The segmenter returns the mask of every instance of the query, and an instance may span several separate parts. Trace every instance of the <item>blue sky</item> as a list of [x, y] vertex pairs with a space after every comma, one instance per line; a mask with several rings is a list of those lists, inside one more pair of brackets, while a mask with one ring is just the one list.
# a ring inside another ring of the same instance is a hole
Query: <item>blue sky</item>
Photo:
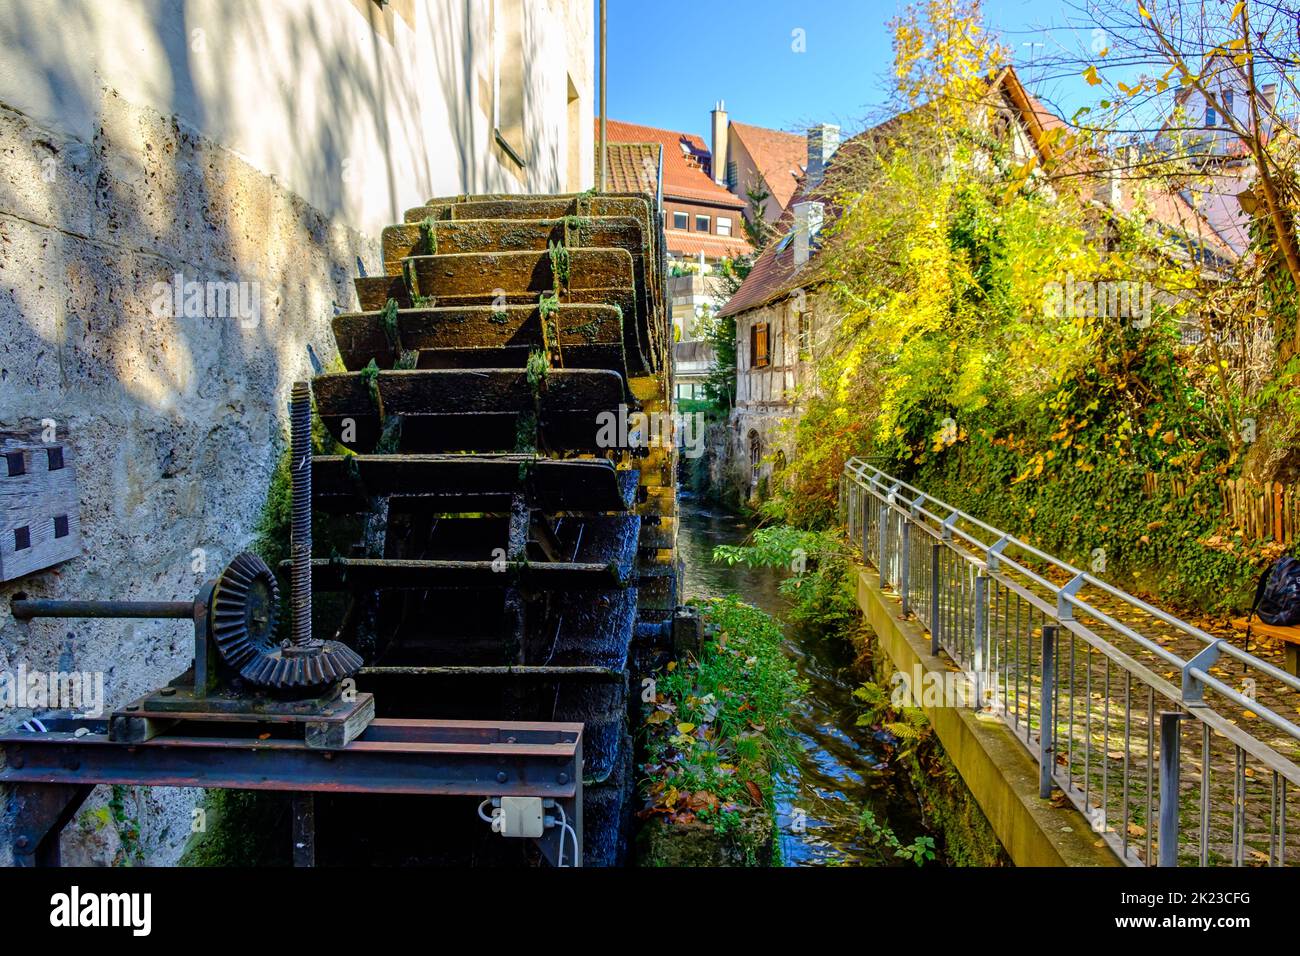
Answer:
[[[731, 120], [798, 132], [815, 122], [837, 122], [849, 133], [884, 117], [891, 57], [888, 21], [902, 5], [884, 0], [750, 0], [741, 3], [707, 4], [694, 0], [608, 0], [609, 68], [608, 112], [611, 118], [708, 136], [709, 112], [717, 99], [725, 99]], [[1068, 113], [1093, 99], [1077, 74], [1045, 78], [1028, 60], [1045, 56], [1048, 51], [1077, 53], [1090, 47], [1091, 34], [1070, 27], [1076, 16], [1067, 0], [985, 0], [986, 19], [1015, 53], [1015, 65], [1032, 88]], [[794, 30], [803, 30], [806, 52], [792, 51]]]

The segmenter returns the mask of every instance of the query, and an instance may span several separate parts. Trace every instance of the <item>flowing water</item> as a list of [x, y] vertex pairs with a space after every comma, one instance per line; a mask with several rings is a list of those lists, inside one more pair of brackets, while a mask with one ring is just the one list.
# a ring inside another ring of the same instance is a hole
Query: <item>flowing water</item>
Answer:
[[[892, 865], [900, 862], [879, 849], [862, 833], [859, 822], [863, 809], [871, 809], [880, 823], [887, 824], [905, 845], [924, 831], [914, 796], [889, 764], [889, 754], [877, 731], [855, 725], [860, 711], [851, 695], [858, 682], [853, 676], [852, 650], [839, 640], [804, 633], [785, 623], [785, 650], [810, 688], [792, 718], [803, 750], [796, 768], [777, 783], [778, 828], [783, 860], [789, 866]], [[686, 563], [685, 597], [708, 598], [733, 594], [783, 620], [788, 604], [778, 590], [783, 572], [714, 563], [711, 559], [715, 545], [745, 543], [752, 526], [742, 518], [681, 495], [678, 547]]]

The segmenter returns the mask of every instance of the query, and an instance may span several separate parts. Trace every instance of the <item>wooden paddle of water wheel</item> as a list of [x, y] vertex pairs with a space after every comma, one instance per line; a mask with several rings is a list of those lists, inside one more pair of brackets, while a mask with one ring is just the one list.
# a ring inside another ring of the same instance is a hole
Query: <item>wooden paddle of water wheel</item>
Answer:
[[[313, 380], [316, 410], [338, 453], [315, 455], [311, 472], [316, 521], [313, 585], [318, 629], [363, 652], [359, 689], [374, 692], [380, 717], [579, 722], [583, 723], [585, 863], [616, 865], [624, 856], [633, 783], [629, 714], [640, 691], [640, 675], [672, 641], [677, 597], [675, 450], [660, 432], [626, 434], [637, 412], [661, 420], [671, 413], [671, 323], [665, 301], [662, 220], [646, 195], [582, 195], [472, 196], [432, 200], [383, 232], [384, 275], [355, 280], [361, 311], [336, 316], [333, 328], [345, 371]], [[370, 798], [360, 823], [352, 806], [349, 830], [376, 830], [388, 812]], [[481, 831], [462, 851], [477, 860], [509, 841], [488, 842]], [[361, 838], [373, 856], [379, 838]]]

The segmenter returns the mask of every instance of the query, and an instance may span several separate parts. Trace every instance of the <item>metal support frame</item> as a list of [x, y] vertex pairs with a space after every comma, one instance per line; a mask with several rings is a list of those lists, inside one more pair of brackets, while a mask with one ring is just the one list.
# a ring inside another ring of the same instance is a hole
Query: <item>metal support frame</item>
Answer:
[[981, 571], [975, 578], [974, 587], [974, 606], [972, 644], [972, 660], [976, 707], [982, 707], [986, 664], [988, 608], [988, 574]]
[[70, 822], [94, 787], [86, 784], [63, 783], [13, 787], [5, 814], [12, 836], [14, 865], [18, 867], [60, 866], [59, 836], [64, 826]]
[[861, 549], [865, 561], [865, 556], [869, 554], [868, 542], [869, 526], [868, 516], [870, 505], [870, 496], [864, 492], [861, 495], [861, 526], [860, 530], [861, 538]]
[[1077, 595], [1086, 582], [1085, 576], [1079, 572], [1068, 583], [1059, 590], [1057, 597], [1057, 618], [1061, 621], [1069, 621], [1074, 620], [1074, 608], [1068, 599]]
[[[315, 858], [313, 793], [354, 793], [493, 797], [524, 796], [556, 800], [578, 834], [578, 866], [581, 860], [582, 723], [489, 722], [444, 720], [376, 719], [361, 736], [340, 750], [314, 750], [298, 739], [160, 736], [136, 745], [109, 740], [106, 720], [45, 719], [50, 733], [0, 736], [0, 783], [11, 788], [7, 811], [18, 865], [58, 865], [58, 835], [96, 784], [286, 791], [294, 794], [294, 864], [311, 865]], [[563, 835], [557, 826], [535, 842], [552, 865], [559, 861]], [[78, 728], [91, 731], [78, 738]]]
[[40, 618], [143, 619], [191, 620], [194, 630], [194, 697], [203, 698], [215, 688], [217, 663], [215, 645], [209, 638], [209, 608], [216, 583], [214, 579], [203, 583], [193, 601], [119, 601], [18, 599], [11, 602], [11, 613], [15, 619], [25, 621]]
[[936, 542], [931, 545], [931, 580], [930, 603], [930, 653], [936, 657], [940, 653], [941, 639], [941, 594], [940, 581], [942, 544]]
[[887, 499], [881, 502], [879, 512], [878, 543], [879, 584], [882, 589], [888, 587], [887, 563], [886, 559], [888, 527], [889, 504]]
[[911, 523], [910, 519], [904, 519], [901, 523], [899, 542], [899, 568], [900, 568], [898, 589], [901, 602], [901, 612], [905, 619], [910, 614], [910, 537]]
[[1041, 675], [1039, 741], [1039, 797], [1045, 799], [1050, 799], [1053, 787], [1052, 775], [1055, 745], [1054, 737], [1055, 729], [1054, 713], [1055, 705], [1055, 662], [1057, 626], [1048, 624], [1042, 627], [1041, 650]]
[[1185, 715], [1180, 712], [1160, 712], [1159, 717], [1160, 736], [1159, 795], [1158, 865], [1162, 867], [1177, 867], [1179, 821], [1180, 748], [1180, 722]]
[[1000, 563], [1000, 557], [1003, 552], [1011, 541], [1010, 536], [1004, 535], [988, 548], [986, 554], [986, 566], [988, 571], [992, 572], [998, 570]]
[[316, 861], [315, 794], [308, 792], [295, 792], [292, 798], [292, 814], [293, 866], [298, 867], [315, 867]]

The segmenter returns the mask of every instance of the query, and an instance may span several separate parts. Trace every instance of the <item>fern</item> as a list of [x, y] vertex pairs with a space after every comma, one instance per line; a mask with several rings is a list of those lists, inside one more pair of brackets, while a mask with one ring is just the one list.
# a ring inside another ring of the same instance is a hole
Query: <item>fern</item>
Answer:
[[909, 721], [892, 721], [882, 724], [882, 728], [902, 741], [913, 744], [920, 742], [925, 736], [925, 732]]

